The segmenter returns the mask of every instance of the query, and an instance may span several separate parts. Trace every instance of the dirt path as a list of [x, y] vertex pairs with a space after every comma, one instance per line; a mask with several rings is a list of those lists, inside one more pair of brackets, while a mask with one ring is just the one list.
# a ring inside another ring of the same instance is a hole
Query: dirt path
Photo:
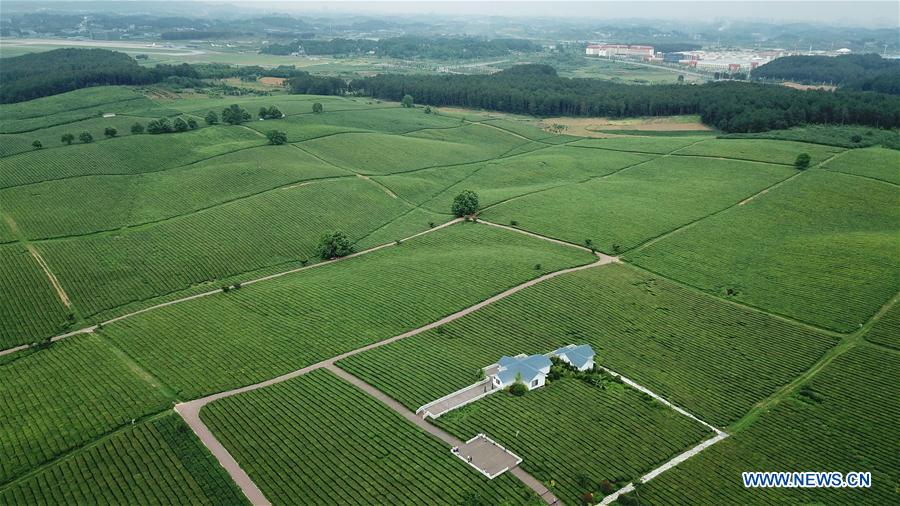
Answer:
[[[549, 273], [508, 289], [481, 302], [426, 325], [392, 337], [336, 356], [266, 381], [218, 393], [176, 405], [175, 409], [238, 485], [253, 504], [270, 504], [261, 491], [228, 451], [203, 422], [200, 417], [200, 411], [205, 405], [221, 399], [267, 387], [301, 376], [317, 369], [326, 368], [343, 377], [350, 375], [339, 370], [334, 364], [339, 360], [413, 336], [456, 320], [503, 299], [526, 288], [560, 275], [617, 262], [617, 258], [598, 254], [598, 260], [592, 263]], [[547, 501], [558, 501], [539, 482], [516, 467], [511, 472], [532, 488]], [[492, 224], [493, 225], [567, 246], [582, 249], [582, 247], [538, 236], [531, 233]], [[389, 399], [386, 395], [367, 385], [365, 390], [380, 399]], [[407, 410], [398, 404], [404, 417]], [[388, 244], [372, 249], [376, 250], [392, 245]], [[442, 226], [458, 222], [459, 218]], [[418, 419], [413, 412], [408, 413]], [[416, 235], [422, 235], [428, 231]]]
[[55, 275], [51, 270], [46, 262], [37, 250], [25, 237], [19, 229], [17, 224], [10, 215], [4, 213], [3, 217], [11, 232], [26, 248], [44, 272], [47, 278], [57, 293], [60, 300], [66, 308], [71, 308], [71, 304], [70, 299]]

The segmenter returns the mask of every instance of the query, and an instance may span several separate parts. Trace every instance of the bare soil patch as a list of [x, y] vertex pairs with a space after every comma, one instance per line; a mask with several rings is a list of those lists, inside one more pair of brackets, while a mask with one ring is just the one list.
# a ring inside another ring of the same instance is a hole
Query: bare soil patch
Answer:
[[818, 90], [833, 91], [837, 88], [835, 86], [827, 85], [807, 85], [799, 83], [793, 82], [783, 82], [782, 85], [793, 89], [804, 90]]
[[562, 133], [579, 136], [601, 138], [619, 136], [613, 133], [606, 133], [605, 131], [627, 130], [652, 132], [657, 131], [709, 131], [713, 129], [700, 122], [698, 118], [681, 116], [619, 119], [601, 118], [582, 118], [564, 117], [548, 118], [541, 120], [541, 126], [549, 132], [552, 125], [563, 125], [567, 128]]
[[286, 78], [274, 77], [260, 77], [258, 80], [260, 83], [268, 85], [281, 87], [285, 85]]

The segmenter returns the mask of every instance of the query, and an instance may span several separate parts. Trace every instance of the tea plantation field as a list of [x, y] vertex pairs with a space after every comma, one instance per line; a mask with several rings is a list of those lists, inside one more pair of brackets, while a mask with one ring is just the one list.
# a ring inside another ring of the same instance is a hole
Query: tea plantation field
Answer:
[[502, 391], [438, 418], [436, 424], [465, 441], [479, 433], [485, 433], [524, 459], [521, 467], [543, 482], [556, 482], [556, 495], [567, 504], [578, 504], [584, 493], [592, 493], [597, 502], [602, 497], [601, 484], [604, 479], [612, 484], [627, 482], [713, 434], [703, 426], [665, 407], [636, 391], [614, 382], [592, 385], [577, 379], [565, 378], [520, 397], [514, 397]]
[[[896, 401], [900, 391], [900, 356], [894, 353], [883, 353], [867, 346], [860, 346], [839, 357], [793, 395], [765, 413], [745, 431], [738, 433], [643, 486], [639, 492], [641, 504], [798, 504], [824, 503], [881, 505], [893, 502], [900, 482], [899, 442], [900, 438], [900, 407]], [[868, 471], [872, 473], [872, 489], [833, 488], [754, 489], [752, 493], [743, 488], [741, 473], [745, 471], [774, 471], [828, 470], [846, 473], [850, 471]]]
[[537, 498], [508, 473], [489, 481], [450, 453], [449, 448], [363, 392], [326, 371], [319, 370], [281, 384], [213, 403], [203, 410], [201, 415], [270, 500], [283, 504], [302, 504], [362, 502], [376, 504], [533, 504]]
[[590, 343], [598, 354], [597, 362], [630, 378], [715, 425], [725, 426], [739, 418], [757, 401], [811, 366], [835, 342], [835, 338], [752, 311], [738, 307], [629, 266], [610, 265], [561, 276], [527, 289], [478, 312], [434, 330], [341, 360], [337, 365], [382, 390], [412, 409], [475, 382], [478, 370], [495, 362], [503, 355], [546, 353], [562, 345]]
[[628, 255], [627, 259], [653, 271], [714, 293], [803, 321], [843, 332], [855, 331], [870, 318], [899, 290], [900, 272], [897, 253], [900, 230], [900, 191], [892, 184], [814, 169], [742, 206], [737, 206]]
[[[565, 377], [518, 398], [500, 392], [419, 427], [397, 413], [406, 411], [323, 370], [239, 394], [230, 392], [351, 353], [335, 365], [411, 410], [481, 379], [482, 369], [505, 355], [544, 353], [566, 344], [591, 344], [602, 364], [730, 435], [643, 485], [632, 496], [642, 504], [893, 503], [900, 478], [896, 404], [900, 351], [900, 152], [878, 144], [895, 133], [882, 130], [859, 143], [847, 141], [852, 125], [781, 140], [743, 136], [622, 134], [590, 138], [543, 131], [539, 119], [450, 108], [408, 107], [358, 96], [254, 95], [234, 96], [111, 86], [91, 88], [0, 107], [0, 504], [247, 504], [242, 482], [207, 449], [216, 449], [197, 419], [172, 412], [173, 405], [217, 393], [201, 412], [202, 420], [273, 504], [541, 504], [547, 490], [567, 504], [595, 501], [712, 436], [705, 426], [618, 382]], [[743, 490], [742, 470], [873, 471], [872, 490]], [[492, 481], [453, 455], [444, 441], [486, 433], [525, 460]], [[161, 134], [131, 133], [132, 123], [180, 117], [197, 120], [197, 129]], [[359, 256], [326, 263], [318, 251], [321, 236], [341, 231]], [[512, 226], [513, 230], [455, 219], [452, 202], [465, 189], [477, 193], [477, 220]], [[235, 103], [252, 117], [239, 126], [203, 121]], [[256, 112], [274, 105], [284, 117], [260, 120]], [[269, 130], [285, 132], [285, 144], [269, 144]], [[812, 157], [805, 171], [793, 165], [800, 152]], [[832, 130], [842, 139], [820, 142]]]
[[487, 226], [471, 224], [458, 224], [375, 253], [223, 294], [155, 310], [106, 328], [102, 332], [146, 369], [150, 369], [186, 399], [261, 381], [398, 334], [430, 322], [474, 304], [505, 289], [554, 270], [592, 262], [591, 254]]

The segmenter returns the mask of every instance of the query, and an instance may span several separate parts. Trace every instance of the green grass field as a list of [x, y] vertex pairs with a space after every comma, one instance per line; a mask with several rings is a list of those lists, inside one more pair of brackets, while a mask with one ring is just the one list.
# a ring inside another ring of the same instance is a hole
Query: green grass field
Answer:
[[478, 370], [495, 362], [502, 356], [523, 353], [545, 353], [563, 345], [590, 343], [598, 354], [595, 360], [680, 405], [710, 423], [724, 426], [738, 419], [755, 403], [806, 369], [836, 342], [831, 337], [752, 311], [743, 309], [628, 266], [612, 265], [561, 276], [525, 290], [476, 313], [423, 334], [342, 360], [338, 365], [413, 409], [475, 382]]
[[592, 492], [597, 502], [601, 496], [600, 484], [604, 479], [613, 484], [630, 481], [704, 439], [713, 435], [712, 431], [634, 390], [613, 382], [595, 387], [575, 378], [563, 378], [520, 397], [515, 397], [505, 392], [496, 393], [440, 417], [435, 423], [464, 441], [480, 433], [484, 433], [523, 459], [521, 467], [545, 484], [555, 483], [554, 492], [565, 504], [578, 504], [585, 492]]
[[[719, 505], [724, 504], [860, 504], [882, 505], [894, 502], [900, 481], [897, 443], [900, 439], [900, 407], [896, 401], [900, 391], [900, 358], [897, 354], [860, 346], [839, 357], [796, 393], [765, 413], [746, 430], [736, 434], [643, 486], [638, 494], [641, 504]], [[866, 471], [872, 472], [872, 489], [835, 488], [759, 489], [745, 490], [740, 476], [743, 471]]]
[[[726, 160], [715, 160], [680, 157], [658, 158], [623, 170], [608, 177], [556, 188], [507, 201], [482, 213], [487, 220], [509, 224], [515, 221], [520, 228], [579, 244], [589, 239], [597, 249], [609, 253], [623, 252], [653, 238], [734, 204], [792, 175], [795, 170], [775, 165]], [[634, 158], [627, 158], [622, 163], [634, 163]]]
[[[260, 381], [413, 329], [471, 305], [516, 284], [554, 270], [591, 261], [590, 254], [487, 226], [472, 224], [459, 224], [386, 250], [235, 291], [157, 310], [106, 327], [102, 332], [146, 368], [152, 371], [187, 398]], [[533, 268], [540, 262], [542, 270]]]
[[833, 172], [812, 170], [742, 206], [737, 206], [627, 256], [629, 260], [660, 274], [680, 280], [713, 293], [807, 322], [843, 332], [853, 331], [866, 322], [898, 289], [897, 235], [900, 230], [900, 193], [892, 185]]
[[7, 504], [125, 504], [248, 504], [242, 493], [176, 414], [171, 413], [162, 417], [135, 425], [100, 440], [94, 445], [22, 479], [0, 487], [0, 502]]
[[4, 415], [0, 419], [0, 485], [37, 466], [54, 459], [144, 415], [161, 411], [169, 407], [173, 399], [163, 387], [151, 385], [142, 373], [134, 370], [96, 336], [86, 335], [57, 343], [49, 348], [17, 358], [4, 357], [0, 365], [0, 407]]
[[873, 147], [873, 148], [851, 150], [825, 164], [824, 168], [830, 170], [868, 177], [900, 185], [900, 150]]
[[375, 504], [513, 504], [534, 503], [538, 498], [508, 473], [490, 481], [452, 454], [449, 447], [408, 422], [379, 402], [326, 371], [315, 371], [307, 375], [254, 392], [217, 401], [203, 409], [202, 417], [269, 499], [280, 504], [366, 503]]

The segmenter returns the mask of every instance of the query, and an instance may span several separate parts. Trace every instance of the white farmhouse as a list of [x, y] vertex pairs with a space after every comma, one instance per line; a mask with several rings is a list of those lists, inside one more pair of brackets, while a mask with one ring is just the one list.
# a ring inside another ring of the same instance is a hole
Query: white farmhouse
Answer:
[[594, 360], [595, 352], [589, 344], [577, 345], [571, 344], [560, 348], [550, 353], [551, 356], [555, 356], [564, 362], [574, 367], [580, 371], [592, 370], [594, 366]]
[[521, 354], [514, 357], [504, 356], [497, 362], [498, 370], [490, 376], [493, 384], [496, 388], [504, 388], [511, 385], [517, 381], [524, 383], [529, 390], [543, 386], [546, 381], [546, 377], [550, 370], [551, 362], [547, 356], [541, 355], [534, 355], [528, 356]]

